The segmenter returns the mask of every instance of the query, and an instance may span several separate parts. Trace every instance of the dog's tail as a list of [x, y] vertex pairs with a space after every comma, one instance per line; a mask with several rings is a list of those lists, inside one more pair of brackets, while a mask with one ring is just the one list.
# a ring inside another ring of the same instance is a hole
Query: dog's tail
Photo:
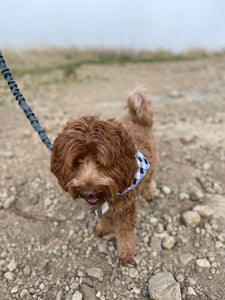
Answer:
[[151, 101], [146, 91], [142, 88], [137, 88], [132, 91], [128, 97], [127, 101], [127, 105], [129, 117], [132, 121], [146, 127], [150, 127], [151, 128], [153, 123], [153, 119], [151, 107]]

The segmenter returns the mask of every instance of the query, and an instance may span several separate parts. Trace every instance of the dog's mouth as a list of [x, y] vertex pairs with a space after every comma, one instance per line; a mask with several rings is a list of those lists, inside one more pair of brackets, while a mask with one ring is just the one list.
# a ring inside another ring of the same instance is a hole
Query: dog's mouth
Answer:
[[99, 199], [97, 198], [92, 199], [91, 197], [91, 199], [87, 199], [87, 202], [91, 204], [95, 204], [98, 203]]

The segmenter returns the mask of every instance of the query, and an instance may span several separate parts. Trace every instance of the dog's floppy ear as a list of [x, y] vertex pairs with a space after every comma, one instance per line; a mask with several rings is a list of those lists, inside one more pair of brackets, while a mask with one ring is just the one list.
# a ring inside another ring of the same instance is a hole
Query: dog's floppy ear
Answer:
[[60, 134], [55, 140], [53, 144], [53, 147], [51, 155], [50, 167], [51, 171], [57, 178], [59, 183], [66, 192], [68, 192], [68, 188], [67, 185], [68, 181], [69, 173], [68, 167], [65, 160], [65, 139]]
[[135, 145], [131, 137], [128, 133], [119, 123], [115, 122], [117, 124], [116, 129], [114, 127], [115, 133], [115, 138], [112, 137], [110, 141], [114, 154], [111, 156], [116, 160], [112, 162], [114, 167], [113, 167], [111, 176], [115, 179], [118, 185], [120, 192], [131, 186], [134, 176], [138, 168], [138, 165], [136, 159], [136, 152]]

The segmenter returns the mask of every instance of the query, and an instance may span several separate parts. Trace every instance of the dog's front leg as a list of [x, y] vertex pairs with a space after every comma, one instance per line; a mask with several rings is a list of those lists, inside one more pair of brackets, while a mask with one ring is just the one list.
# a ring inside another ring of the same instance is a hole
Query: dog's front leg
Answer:
[[126, 265], [127, 264], [135, 264], [133, 257], [135, 253], [136, 249], [135, 238], [135, 234], [134, 230], [136, 222], [136, 207], [135, 203], [133, 203], [131, 211], [130, 208], [127, 213], [119, 216], [114, 220], [114, 231], [116, 235], [117, 243], [117, 251], [119, 259]]
[[94, 231], [95, 236], [100, 237], [101, 237], [107, 234], [112, 232], [113, 230], [113, 226], [111, 218], [107, 217], [109, 216], [103, 215], [100, 219], [99, 217], [98, 223]]

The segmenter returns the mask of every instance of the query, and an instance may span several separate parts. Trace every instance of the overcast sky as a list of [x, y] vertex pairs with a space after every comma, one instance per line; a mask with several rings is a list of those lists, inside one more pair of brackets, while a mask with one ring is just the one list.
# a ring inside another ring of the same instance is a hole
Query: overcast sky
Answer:
[[12, 0], [8, 1], [0, 0], [1, 21], [0, 38], [0, 46], [4, 47], [9, 46], [17, 47], [51, 45], [60, 46], [76, 45], [80, 47], [118, 47], [140, 49], [146, 48], [154, 50], [160, 48], [176, 51], [202, 47], [211, 50], [225, 49], [225, 0], [116, 0]]

